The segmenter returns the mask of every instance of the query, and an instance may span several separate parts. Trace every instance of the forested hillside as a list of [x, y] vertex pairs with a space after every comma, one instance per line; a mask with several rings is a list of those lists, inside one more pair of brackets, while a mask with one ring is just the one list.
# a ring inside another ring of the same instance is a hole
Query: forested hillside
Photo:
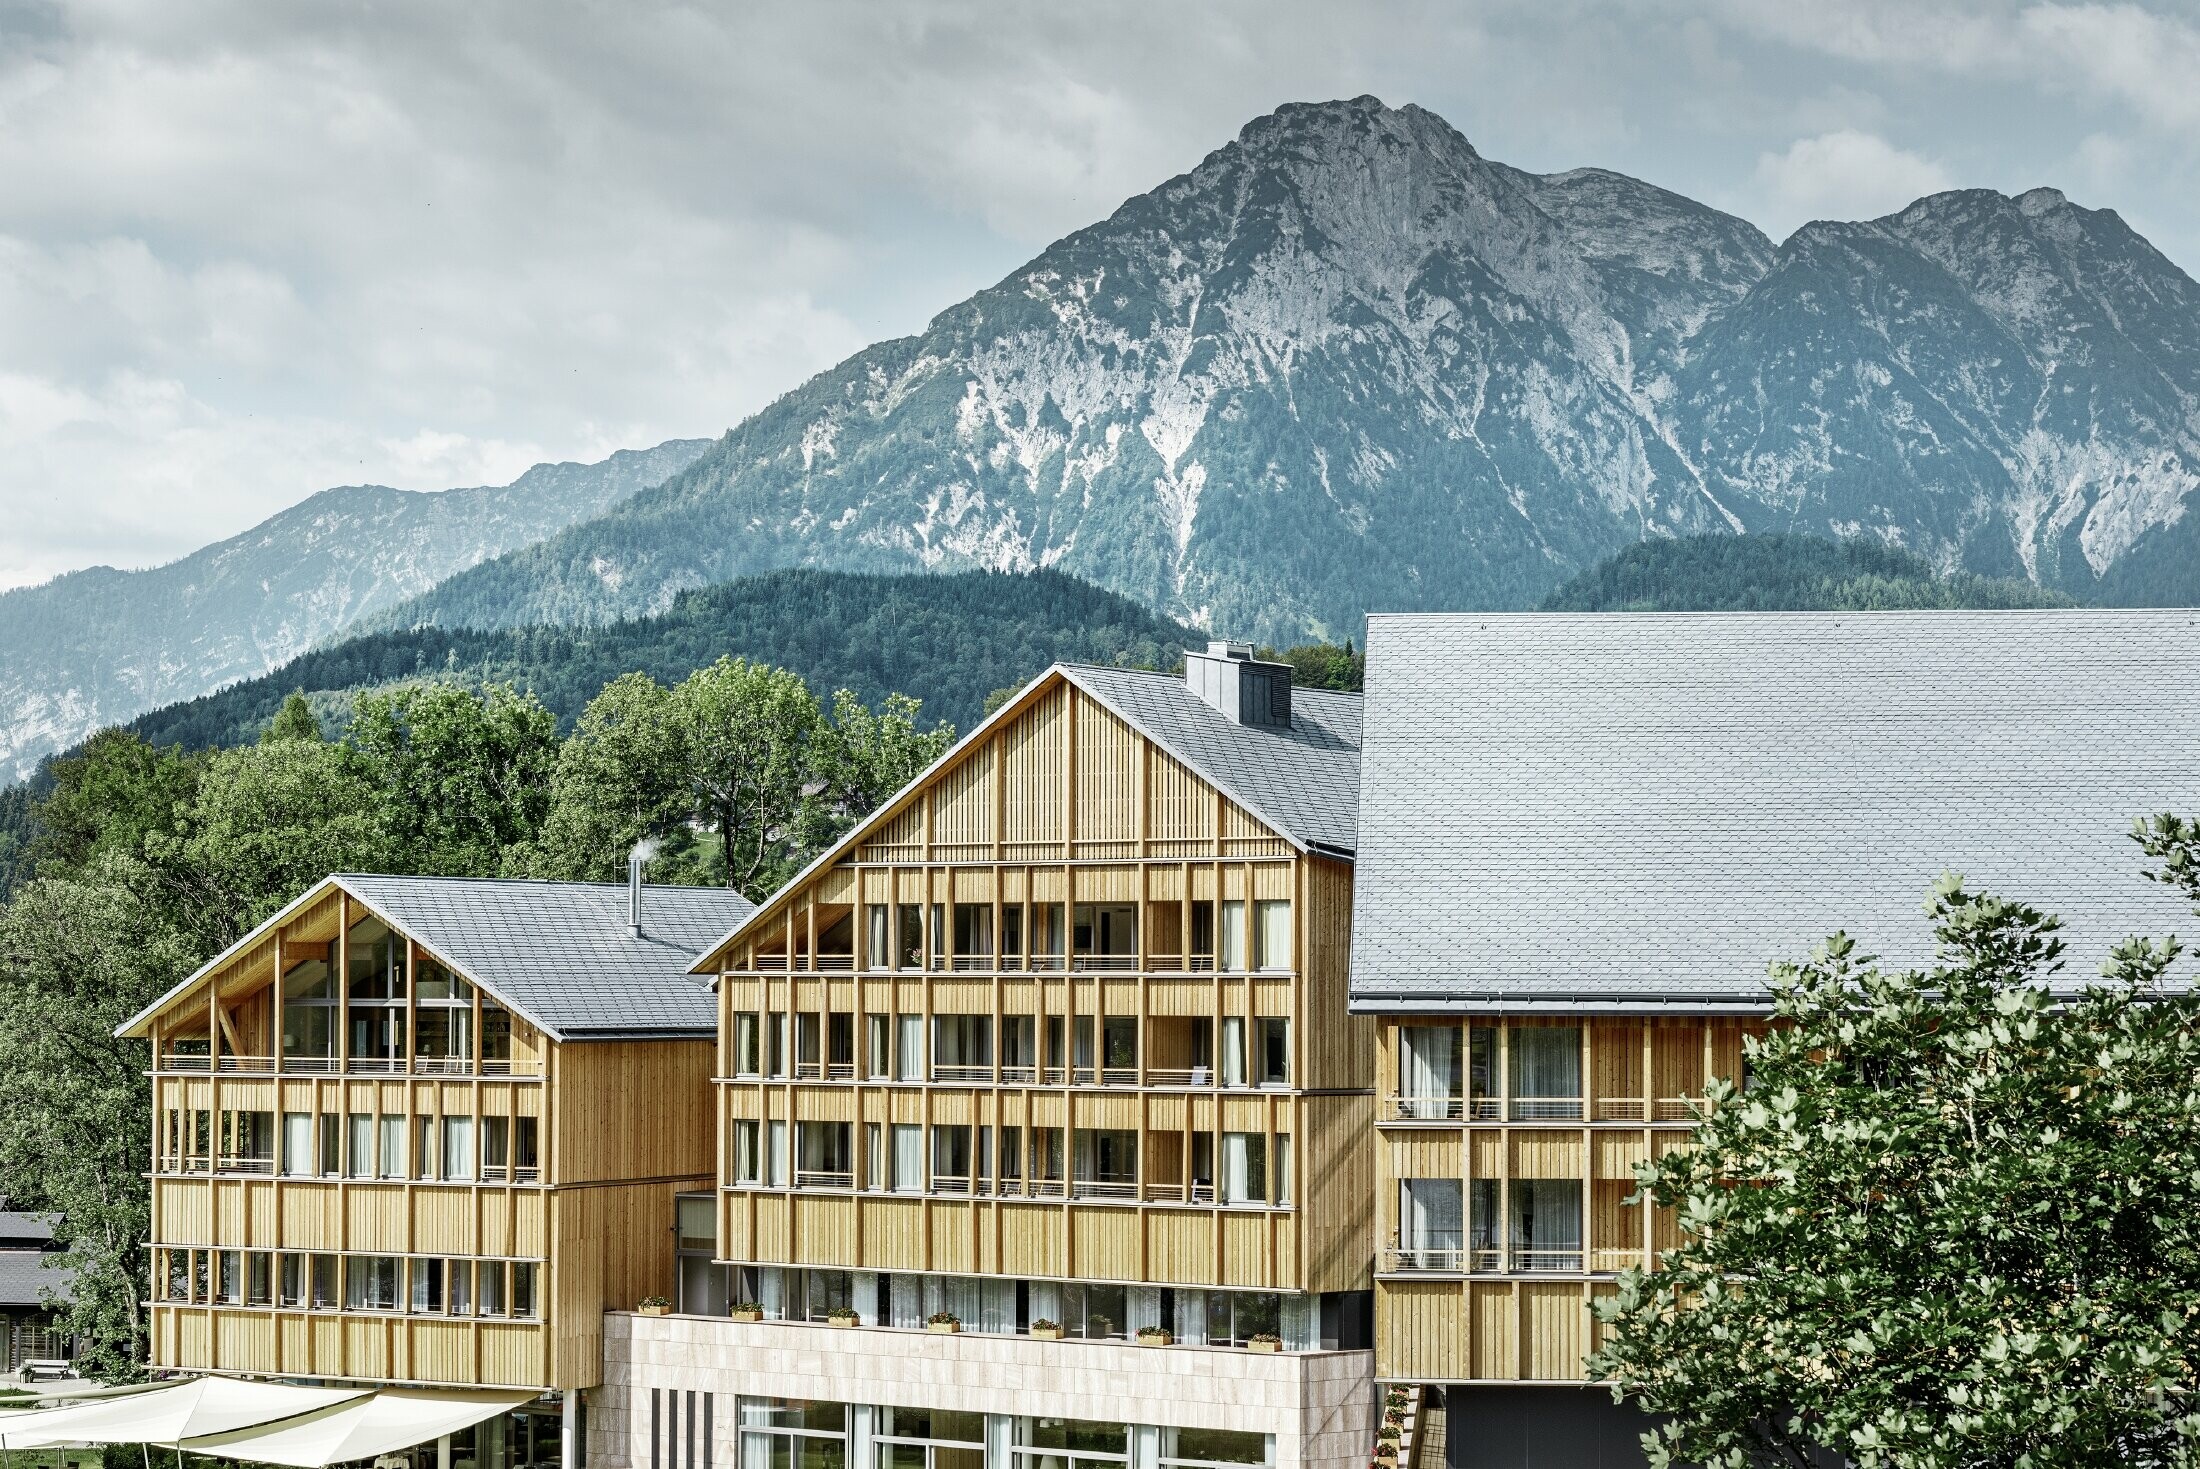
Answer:
[[728, 653], [794, 670], [822, 697], [846, 687], [870, 704], [895, 691], [922, 700], [924, 716], [968, 728], [980, 718], [988, 692], [1027, 680], [1057, 660], [1169, 667], [1195, 635], [1123, 597], [1055, 572], [893, 576], [795, 570], [770, 573], [684, 594], [664, 614], [589, 629], [532, 627], [493, 632], [426, 627], [359, 637], [303, 655], [273, 672], [208, 696], [151, 712], [128, 726], [155, 744], [201, 748], [248, 743], [269, 722], [289, 692], [303, 690], [327, 723], [339, 723], [355, 690], [427, 676], [451, 676], [472, 684], [507, 683], [534, 695], [567, 726], [610, 680], [635, 670], [670, 683]]
[[1874, 540], [1777, 535], [1717, 535], [1645, 542], [1616, 554], [1556, 589], [1541, 603], [1543, 611], [1757, 611], [2055, 607], [2075, 605], [2066, 597], [2024, 581], [1990, 578], [1964, 573], [1941, 576], [1921, 557]]

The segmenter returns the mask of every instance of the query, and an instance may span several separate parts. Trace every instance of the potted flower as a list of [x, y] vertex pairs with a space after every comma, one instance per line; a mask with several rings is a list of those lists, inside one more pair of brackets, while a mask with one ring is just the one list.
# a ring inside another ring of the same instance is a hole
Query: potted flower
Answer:
[[1277, 1334], [1262, 1332], [1249, 1337], [1247, 1344], [1250, 1350], [1258, 1352], [1276, 1353], [1282, 1350], [1282, 1339]]
[[1173, 1344], [1173, 1336], [1170, 1331], [1160, 1325], [1149, 1325], [1139, 1328], [1136, 1337], [1139, 1344], [1146, 1346], [1168, 1346]]
[[763, 1320], [763, 1309], [760, 1304], [752, 1302], [736, 1302], [731, 1305], [729, 1314], [734, 1321], [755, 1323]]
[[1397, 1445], [1386, 1441], [1377, 1443], [1372, 1457], [1380, 1464], [1395, 1464], [1397, 1457]]
[[927, 1318], [926, 1325], [927, 1331], [940, 1334], [956, 1334], [960, 1332], [962, 1323], [952, 1312], [940, 1311]]
[[1063, 1337], [1063, 1327], [1058, 1323], [1046, 1318], [1037, 1318], [1030, 1323], [1029, 1334], [1034, 1339], [1050, 1341], [1060, 1341]]
[[833, 1308], [827, 1312], [827, 1322], [834, 1327], [851, 1328], [860, 1325], [860, 1315], [853, 1307], [842, 1306]]
[[1380, 1426], [1377, 1436], [1379, 1441], [1395, 1444], [1402, 1438], [1401, 1428], [1396, 1423], [1385, 1422]]
[[660, 1295], [653, 1295], [641, 1299], [637, 1307], [638, 1313], [644, 1316], [660, 1317], [670, 1314], [671, 1304], [669, 1299]]

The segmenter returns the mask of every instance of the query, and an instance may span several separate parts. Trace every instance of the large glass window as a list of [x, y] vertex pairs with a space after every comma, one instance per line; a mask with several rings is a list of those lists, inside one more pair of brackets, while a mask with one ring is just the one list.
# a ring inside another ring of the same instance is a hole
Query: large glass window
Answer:
[[346, 992], [349, 1003], [351, 1065], [358, 1069], [400, 1069], [406, 1053], [406, 989], [405, 942], [377, 919], [369, 917], [354, 923], [348, 933], [346, 952]]
[[792, 1399], [745, 1396], [739, 1399], [738, 1421], [740, 1469], [846, 1469], [847, 1410], [846, 1404]]
[[1284, 1086], [1290, 1083], [1290, 1020], [1286, 1017], [1256, 1017], [1254, 1021], [1256, 1084], [1266, 1086]]
[[993, 1049], [992, 1017], [977, 1015], [934, 1015], [933, 1080], [946, 1082], [990, 1081]]
[[1264, 1133], [1226, 1132], [1221, 1135], [1221, 1151], [1219, 1187], [1220, 1201], [1226, 1204], [1263, 1204], [1267, 1202], [1267, 1139]]
[[923, 1128], [915, 1124], [891, 1124], [892, 1152], [890, 1186], [895, 1192], [922, 1192], [924, 1184]]
[[1124, 1464], [1128, 1462], [1128, 1427], [1120, 1423], [1043, 1417], [1019, 1418], [1017, 1440], [1012, 1452], [1021, 1469], [1073, 1469], [1084, 1464]]
[[852, 1124], [845, 1122], [801, 1122], [796, 1124], [797, 1168], [795, 1182], [798, 1187], [852, 1188], [854, 1182], [851, 1134]]
[[1422, 1178], [1400, 1180], [1399, 1269], [1459, 1270], [1464, 1231], [1463, 1182], [1456, 1178]]
[[308, 1112], [288, 1112], [283, 1115], [282, 1151], [282, 1172], [292, 1176], [311, 1176], [316, 1170], [315, 1138], [314, 1133], [315, 1114]]
[[1459, 1028], [1451, 1025], [1409, 1025], [1398, 1028], [1399, 1056], [1399, 1087], [1398, 1116], [1408, 1120], [1449, 1120], [1461, 1117], [1463, 1058], [1459, 1044]]
[[401, 1304], [401, 1259], [393, 1256], [353, 1256], [345, 1260], [346, 1308], [352, 1310], [398, 1310]]
[[1246, 968], [1247, 952], [1247, 924], [1246, 906], [1243, 900], [1224, 900], [1220, 905], [1220, 947], [1218, 957], [1218, 968], [1225, 971], [1241, 971]]
[[1511, 1269], [1518, 1271], [1579, 1271], [1582, 1267], [1582, 1185], [1579, 1179], [1543, 1180], [1515, 1179], [1509, 1183]]
[[921, 905], [913, 904], [896, 904], [894, 966], [898, 969], [916, 969], [922, 967], [924, 938]]
[[989, 969], [993, 953], [993, 910], [990, 904], [956, 903], [953, 910], [953, 940], [956, 968], [961, 969]]
[[921, 1015], [904, 1014], [897, 1017], [895, 1079], [902, 1081], [921, 1081], [925, 1079], [923, 1019]]
[[1581, 1118], [1581, 1033], [1577, 1027], [1515, 1026], [1509, 1036], [1513, 1115], [1521, 1120]]
[[985, 1416], [980, 1413], [952, 1412], [941, 1408], [880, 1407], [874, 1429], [875, 1469], [984, 1469]]
[[298, 1070], [311, 1070], [328, 1065], [336, 1055], [337, 1014], [339, 1002], [333, 973], [327, 961], [316, 957], [292, 966], [283, 976], [283, 1054], [287, 1068]]
[[1292, 964], [1292, 922], [1290, 902], [1283, 900], [1259, 900], [1253, 904], [1253, 967], [1260, 969], [1289, 969]]
[[445, 1116], [442, 1125], [442, 1178], [454, 1181], [471, 1181], [475, 1175], [473, 1119], [467, 1116]]
[[1161, 1427], [1159, 1463], [1163, 1469], [1206, 1469], [1210, 1466], [1264, 1465], [1273, 1461], [1273, 1435], [1228, 1430]]
[[1131, 1130], [1099, 1129], [1076, 1129], [1074, 1136], [1075, 1193], [1082, 1197], [1136, 1198], [1138, 1173], [1138, 1134]]
[[464, 1072], [471, 1067], [473, 1055], [473, 987], [438, 961], [423, 956], [419, 959], [415, 1001], [414, 1053], [417, 1070], [449, 1073]]
[[974, 1191], [973, 1127], [961, 1124], [936, 1124], [931, 1128], [932, 1148], [932, 1166], [931, 1189], [941, 1193], [968, 1193]]

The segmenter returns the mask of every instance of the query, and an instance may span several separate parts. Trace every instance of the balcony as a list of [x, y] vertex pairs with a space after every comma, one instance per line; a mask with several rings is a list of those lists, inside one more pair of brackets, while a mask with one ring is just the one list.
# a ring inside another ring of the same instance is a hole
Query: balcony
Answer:
[[[1387, 1095], [1381, 1099], [1378, 1121], [1387, 1123], [1581, 1122], [1585, 1114], [1585, 1099], [1578, 1097], [1518, 1097], [1507, 1100], [1489, 1097]], [[1598, 1101], [1595, 1114], [1597, 1120], [1639, 1120], [1644, 1105], [1639, 1101], [1620, 1105], [1633, 1107], [1633, 1113], [1607, 1117], [1605, 1109], [1615, 1104]]]
[[[1579, 1248], [1558, 1249], [1483, 1247], [1465, 1247], [1440, 1239], [1425, 1243], [1410, 1243], [1383, 1249], [1377, 1260], [1378, 1272], [1388, 1274], [1579, 1274], [1585, 1271], [1585, 1260], [1593, 1257]], [[1594, 1270], [1612, 1272], [1643, 1263], [1641, 1250], [1604, 1250], [1593, 1251]]]

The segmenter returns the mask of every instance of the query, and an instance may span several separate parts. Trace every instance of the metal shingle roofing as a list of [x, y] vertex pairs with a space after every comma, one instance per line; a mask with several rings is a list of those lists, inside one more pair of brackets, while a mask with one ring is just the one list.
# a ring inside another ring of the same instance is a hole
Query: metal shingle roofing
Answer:
[[1357, 844], [1362, 704], [1361, 695], [1294, 687], [1290, 729], [1239, 725], [1221, 715], [1175, 675], [1087, 665], [1061, 665], [1063, 674], [1278, 832], [1303, 847], [1350, 855]]
[[1758, 1007], [1768, 961], [1805, 957], [1814, 941], [1840, 928], [1892, 963], [1927, 963], [1932, 941], [1921, 906], [1940, 871], [1962, 871], [1973, 888], [2032, 903], [2065, 919], [2065, 983], [2083, 983], [2126, 934], [2200, 930], [2175, 891], [2142, 878], [2143, 856], [2126, 835], [2135, 817], [2160, 811], [2200, 812], [2200, 612], [2086, 610], [1805, 614], [1405, 615], [1372, 617], [1351, 981], [1355, 1010]]
[[74, 1271], [61, 1267], [47, 1268], [48, 1254], [37, 1250], [0, 1250], [0, 1307], [20, 1308], [39, 1306], [49, 1289], [64, 1299], [70, 1297]]
[[716, 1034], [716, 1003], [708, 986], [687, 973], [694, 959], [755, 908], [736, 892], [713, 888], [644, 886], [642, 938], [629, 933], [626, 885], [346, 874], [335, 879], [363, 902], [556, 1037], [570, 1039]]

